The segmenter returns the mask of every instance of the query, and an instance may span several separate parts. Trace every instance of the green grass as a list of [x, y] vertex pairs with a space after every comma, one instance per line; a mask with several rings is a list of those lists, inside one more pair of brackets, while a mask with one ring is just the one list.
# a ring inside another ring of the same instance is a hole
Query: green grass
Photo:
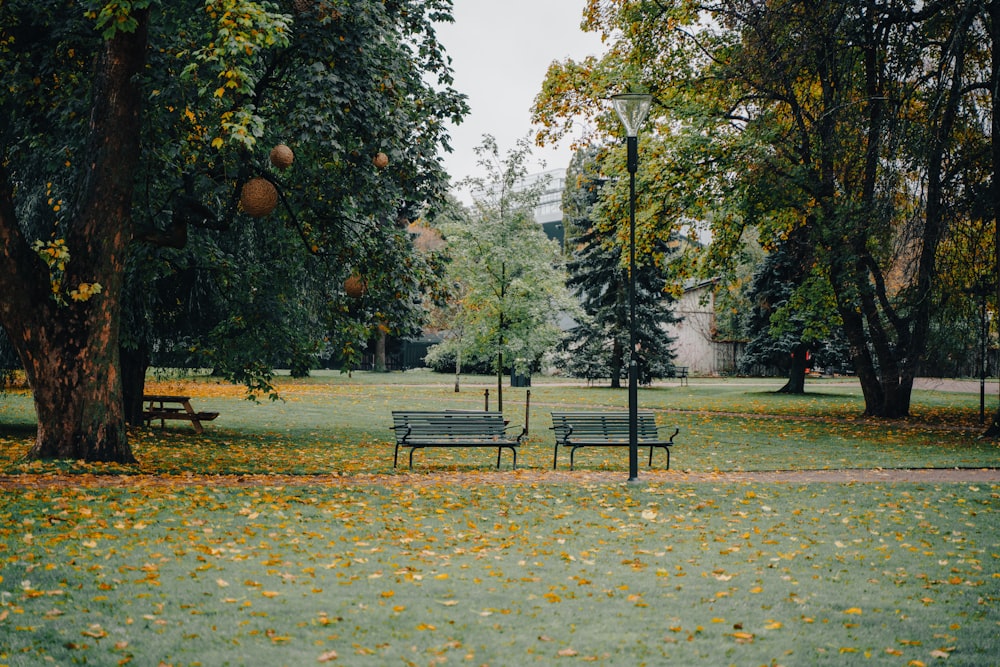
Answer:
[[609, 665], [754, 665], [929, 664], [949, 655], [947, 665], [994, 665], [1000, 652], [998, 489], [965, 485], [575, 485], [477, 485], [214, 488], [66, 489], [4, 496], [0, 664], [112, 664], [133, 658], [136, 664], [203, 665], [301, 665], [338, 655], [337, 665], [416, 664], [520, 665], [586, 661]]
[[[640, 406], [657, 412], [659, 422], [681, 428], [673, 454], [673, 468], [698, 472], [849, 468], [993, 467], [1000, 458], [997, 442], [979, 438], [978, 395], [915, 391], [911, 419], [888, 422], [860, 419], [864, 404], [856, 384], [815, 381], [803, 397], [773, 393], [781, 381], [695, 380], [687, 388], [670, 385], [639, 391]], [[327, 374], [301, 381], [281, 380], [282, 401], [254, 403], [204, 377], [179, 388], [193, 395], [196, 409], [221, 412], [200, 437], [184, 422], [168, 423], [167, 428], [139, 429], [131, 439], [140, 465], [128, 467], [106, 466], [106, 471], [157, 474], [325, 474], [392, 473], [393, 441], [391, 409], [484, 408], [484, 391], [490, 390], [490, 407], [497, 408], [496, 388], [489, 378], [464, 378], [462, 392], [454, 393], [450, 377], [418, 372], [399, 374]], [[545, 381], [530, 389], [530, 407], [526, 390], [504, 388], [504, 412], [513, 425], [524, 425], [526, 408], [531, 435], [519, 454], [519, 466], [528, 469], [551, 469], [553, 444], [548, 411], [555, 409], [625, 408], [626, 391]], [[0, 398], [1, 472], [95, 470], [95, 466], [25, 463], [21, 460], [33, 437], [30, 398], [24, 394]], [[419, 450], [414, 457], [416, 470], [489, 469], [496, 458], [488, 450]], [[579, 450], [577, 468], [622, 470], [627, 455], [623, 449]], [[568, 452], [559, 465], [568, 467]]]
[[[496, 408], [495, 384], [488, 378], [464, 378], [462, 393], [454, 394], [450, 378], [416, 373], [382, 375], [360, 374], [280, 381], [285, 401], [254, 404], [207, 378], [162, 386], [193, 395], [196, 408], [221, 412], [200, 437], [182, 423], [132, 432], [137, 467], [23, 461], [35, 429], [28, 395], [0, 396], [0, 473], [18, 476], [20, 487], [0, 489], [0, 665], [354, 665], [523, 664], [686, 665], [1000, 665], [1000, 484], [789, 484], [690, 482], [682, 475], [640, 477], [641, 484], [595, 483], [586, 471], [627, 469], [625, 450], [581, 450], [569, 482], [510, 473], [508, 455], [498, 472], [488, 451], [418, 451], [413, 476], [392, 468], [391, 408], [482, 408], [486, 388]], [[978, 438], [978, 395], [914, 392], [913, 418], [888, 423], [858, 419], [864, 403], [851, 383], [812, 382], [807, 396], [773, 395], [781, 381], [694, 380], [690, 387], [664, 386], [640, 391], [640, 405], [682, 429], [672, 456], [675, 470], [726, 471], [860, 467], [996, 467], [998, 445]], [[521, 449], [520, 468], [551, 469], [550, 409], [625, 407], [625, 392], [547, 381], [530, 388], [531, 440]], [[525, 423], [526, 390], [504, 388], [505, 412], [514, 424]], [[293, 482], [287, 478], [240, 480], [232, 474], [330, 474], [341, 476]], [[115, 488], [95, 484], [94, 473], [122, 473]], [[46, 483], [51, 473], [74, 473], [69, 485]]]

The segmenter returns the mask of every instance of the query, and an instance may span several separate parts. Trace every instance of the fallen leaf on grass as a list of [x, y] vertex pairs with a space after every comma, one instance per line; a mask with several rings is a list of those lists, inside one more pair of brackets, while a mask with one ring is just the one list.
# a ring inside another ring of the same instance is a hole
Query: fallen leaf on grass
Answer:
[[577, 651], [571, 648], [566, 648], [558, 651], [557, 654], [561, 657], [574, 657], [578, 655]]
[[321, 663], [335, 660], [339, 657], [335, 650], [331, 650], [321, 654], [321, 655], [317, 657], [317, 662]]

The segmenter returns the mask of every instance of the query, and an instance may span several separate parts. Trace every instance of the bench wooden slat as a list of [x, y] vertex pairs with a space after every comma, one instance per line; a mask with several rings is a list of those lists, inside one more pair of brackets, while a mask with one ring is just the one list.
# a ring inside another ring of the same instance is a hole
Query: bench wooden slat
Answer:
[[513, 467], [516, 468], [517, 456], [516, 450], [525, 434], [523, 430], [518, 436], [512, 438], [507, 432], [508, 425], [501, 412], [489, 411], [393, 411], [393, 428], [396, 436], [396, 444], [394, 456], [394, 468], [398, 462], [399, 447], [409, 447], [411, 469], [414, 449], [430, 447], [497, 447], [497, 467], [499, 468], [502, 450], [510, 449], [513, 455]]
[[[612, 412], [551, 412], [553, 428], [555, 435], [555, 444], [553, 468], [556, 469], [559, 446], [570, 447], [571, 469], [573, 469], [576, 448], [591, 446], [629, 446], [630, 421], [628, 412], [616, 411]], [[673, 439], [680, 432], [677, 428], [668, 438], [663, 437], [655, 422], [655, 417], [652, 412], [645, 411], [637, 413], [637, 445], [649, 447], [649, 463], [651, 467], [654, 448], [661, 448], [667, 453], [667, 470], [670, 464], [670, 448], [673, 444]]]

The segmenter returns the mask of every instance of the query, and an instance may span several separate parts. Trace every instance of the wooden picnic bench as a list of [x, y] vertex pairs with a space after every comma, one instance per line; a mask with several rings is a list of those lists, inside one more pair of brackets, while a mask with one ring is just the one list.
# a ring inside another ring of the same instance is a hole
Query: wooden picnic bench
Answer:
[[509, 449], [513, 455], [513, 469], [517, 463], [517, 449], [526, 433], [524, 429], [515, 438], [507, 434], [507, 423], [500, 412], [486, 411], [392, 411], [396, 441], [394, 457], [394, 468], [397, 466], [399, 447], [410, 447], [409, 457], [411, 470], [414, 450], [429, 447], [497, 447], [497, 468], [500, 468], [502, 449]]
[[[582, 447], [596, 446], [629, 447], [629, 413], [622, 411], [613, 412], [552, 412], [552, 429], [555, 433], [555, 444], [553, 470], [557, 464], [558, 450], [560, 446], [570, 448], [570, 469], [573, 470], [575, 450]], [[637, 413], [637, 442], [640, 447], [649, 447], [649, 463], [651, 467], [654, 448], [662, 448], [667, 453], [667, 470], [670, 464], [670, 448], [673, 444], [673, 439], [679, 432], [678, 428], [667, 438], [662, 437], [652, 412], [644, 411]]]
[[143, 395], [144, 404], [143, 417], [148, 426], [152, 420], [159, 419], [163, 428], [166, 420], [186, 420], [191, 422], [195, 430], [199, 434], [203, 433], [203, 427], [201, 422], [214, 420], [219, 416], [218, 412], [195, 411], [188, 396], [170, 395]]

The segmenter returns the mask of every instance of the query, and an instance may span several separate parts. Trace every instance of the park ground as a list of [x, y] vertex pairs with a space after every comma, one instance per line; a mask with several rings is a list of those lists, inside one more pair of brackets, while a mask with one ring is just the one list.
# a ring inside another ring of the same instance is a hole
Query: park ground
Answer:
[[0, 397], [0, 665], [134, 664], [139, 665], [494, 665], [555, 664], [652, 665], [1000, 665], [1000, 448], [980, 436], [978, 382], [919, 387], [912, 418], [886, 423], [860, 418], [858, 391], [848, 379], [813, 383], [805, 397], [775, 395], [779, 381], [693, 380], [688, 388], [669, 383], [640, 392], [640, 404], [680, 430], [669, 471], [642, 464], [638, 483], [626, 483], [627, 458], [621, 450], [580, 451], [573, 472], [563, 460], [553, 472], [549, 409], [623, 407], [624, 392], [540, 379], [530, 391], [505, 388], [505, 412], [516, 425], [530, 420], [531, 433], [516, 470], [481, 451], [418, 451], [413, 470], [392, 467], [391, 408], [480, 407], [493, 383], [470, 378], [455, 395], [448, 378], [411, 374], [318, 377], [281, 385], [284, 401], [253, 404], [235, 390], [209, 381], [160, 378], [151, 384], [156, 392], [190, 394], [199, 408], [222, 413], [201, 436], [179, 424], [135, 430], [136, 467], [23, 461], [34, 428], [27, 395]]

